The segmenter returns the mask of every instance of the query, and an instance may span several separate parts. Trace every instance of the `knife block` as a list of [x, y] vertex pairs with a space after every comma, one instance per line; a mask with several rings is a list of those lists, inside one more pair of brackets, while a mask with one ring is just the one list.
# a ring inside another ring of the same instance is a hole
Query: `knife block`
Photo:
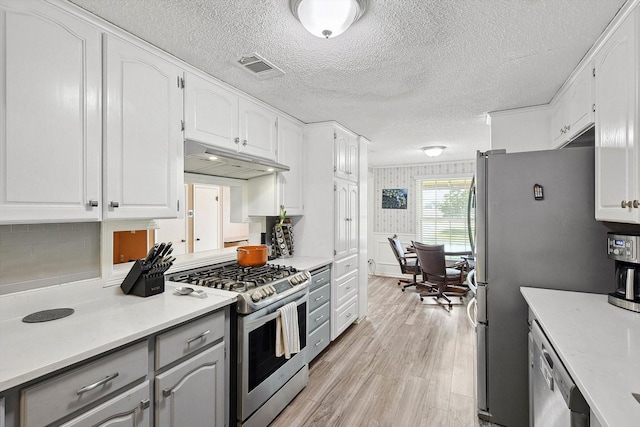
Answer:
[[143, 266], [143, 260], [137, 260], [134, 264], [129, 272], [120, 286], [122, 290], [125, 294], [132, 294], [143, 297], [146, 297], [162, 293], [165, 289], [165, 280], [164, 273], [150, 273], [148, 267]]

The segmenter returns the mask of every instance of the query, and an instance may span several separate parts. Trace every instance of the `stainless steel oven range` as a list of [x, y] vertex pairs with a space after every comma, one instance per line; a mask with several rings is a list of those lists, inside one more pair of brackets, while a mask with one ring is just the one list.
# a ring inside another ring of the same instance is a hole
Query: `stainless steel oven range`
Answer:
[[[237, 401], [237, 425], [244, 427], [263, 427], [269, 424], [306, 385], [308, 377], [308, 367], [306, 355], [307, 331], [309, 273], [291, 267], [269, 264], [259, 267], [243, 267], [234, 262], [229, 262], [177, 273], [169, 277], [171, 281], [222, 289], [238, 292], [236, 307], [237, 317], [237, 352], [237, 375], [236, 389]], [[279, 308], [291, 302], [296, 302], [301, 351], [287, 359], [275, 356], [276, 324]]]

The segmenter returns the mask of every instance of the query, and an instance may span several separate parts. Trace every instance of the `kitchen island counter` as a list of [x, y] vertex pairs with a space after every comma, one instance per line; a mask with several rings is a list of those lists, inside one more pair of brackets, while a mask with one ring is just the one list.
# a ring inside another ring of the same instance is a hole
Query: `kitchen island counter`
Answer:
[[[215, 289], [198, 287], [208, 294], [207, 298], [174, 295], [174, 290], [179, 284], [166, 281], [164, 293], [145, 298], [123, 294], [119, 286], [103, 287], [99, 284], [79, 282], [72, 284], [16, 293], [0, 296], [0, 392], [124, 345], [231, 304], [237, 299], [235, 293]], [[21, 319], [29, 314], [43, 310], [65, 307], [72, 308], [76, 311], [68, 317], [43, 323], [25, 323]]]
[[629, 426], [638, 425], [640, 418], [640, 403], [635, 400], [631, 393], [640, 393], [640, 314], [616, 307], [608, 303], [606, 295], [532, 288], [521, 288], [521, 292], [535, 317], [589, 405], [592, 413], [603, 427]]

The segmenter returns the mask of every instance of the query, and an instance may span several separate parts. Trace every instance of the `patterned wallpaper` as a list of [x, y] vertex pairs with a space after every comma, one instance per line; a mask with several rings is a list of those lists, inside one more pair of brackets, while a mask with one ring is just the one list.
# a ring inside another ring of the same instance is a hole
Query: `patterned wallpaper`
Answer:
[[[416, 212], [415, 179], [422, 176], [437, 176], [471, 174], [475, 173], [476, 161], [469, 161], [446, 163], [436, 163], [420, 165], [378, 168], [374, 168], [374, 233], [390, 233], [415, 234], [416, 224]], [[407, 209], [382, 209], [382, 189], [408, 189]]]

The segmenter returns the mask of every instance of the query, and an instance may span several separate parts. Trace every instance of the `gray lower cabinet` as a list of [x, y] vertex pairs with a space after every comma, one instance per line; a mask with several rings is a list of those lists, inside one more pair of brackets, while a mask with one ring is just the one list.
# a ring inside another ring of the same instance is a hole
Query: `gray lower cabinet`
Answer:
[[307, 357], [309, 362], [316, 358], [319, 353], [329, 345], [331, 336], [330, 320], [331, 314], [331, 268], [327, 266], [311, 272], [311, 280], [309, 296], [309, 313], [307, 322], [309, 334], [309, 338], [307, 341]]
[[[228, 418], [229, 366], [226, 354], [230, 330], [230, 311], [228, 307], [172, 328], [167, 329], [73, 368], [54, 373], [36, 382], [17, 387], [0, 395], [0, 427], [47, 427], [51, 426], [78, 427], [90, 426], [113, 427], [224, 427]], [[4, 406], [8, 407], [8, 419], [4, 419]]]
[[156, 375], [155, 382], [155, 393], [156, 427], [181, 427], [185, 426], [196, 427], [224, 427], [225, 397], [224, 391], [225, 379], [224, 357], [225, 353], [223, 342], [190, 358], [161, 374]]
[[61, 425], [61, 427], [82, 427], [86, 426], [101, 427], [137, 427], [150, 426], [151, 419], [150, 414], [150, 389], [148, 380], [130, 390], [121, 394], [73, 419]]

